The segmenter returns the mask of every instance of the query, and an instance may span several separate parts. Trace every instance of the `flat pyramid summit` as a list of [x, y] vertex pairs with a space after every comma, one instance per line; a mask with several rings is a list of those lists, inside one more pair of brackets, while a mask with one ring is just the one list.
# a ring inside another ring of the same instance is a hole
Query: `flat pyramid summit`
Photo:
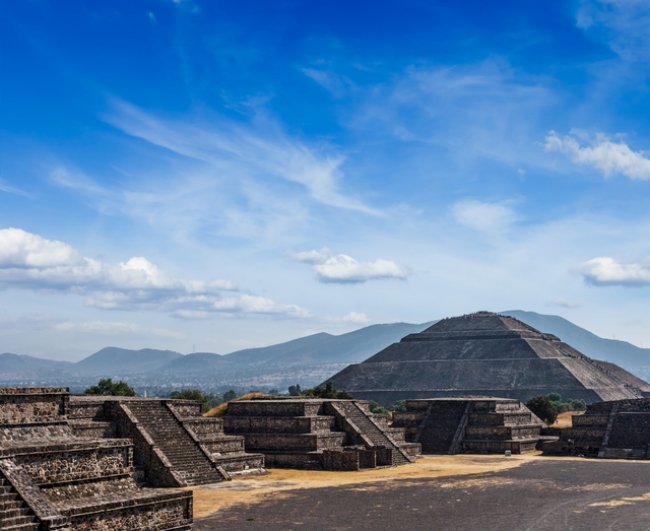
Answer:
[[346, 389], [357, 398], [373, 400], [388, 407], [398, 400], [470, 395], [513, 398], [525, 401], [536, 395], [558, 392], [565, 399], [584, 399], [587, 403], [650, 396], [650, 385], [642, 380], [613, 364], [591, 359], [551, 334], [543, 333], [514, 318], [489, 312], [479, 312], [442, 320], [420, 333], [408, 335], [360, 364], [351, 365], [329, 379], [337, 389]]

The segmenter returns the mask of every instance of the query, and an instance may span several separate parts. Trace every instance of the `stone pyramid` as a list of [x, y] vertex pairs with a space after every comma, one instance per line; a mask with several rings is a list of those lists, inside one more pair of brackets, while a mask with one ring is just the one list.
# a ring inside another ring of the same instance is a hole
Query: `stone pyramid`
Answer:
[[399, 400], [471, 395], [510, 398], [526, 401], [534, 396], [556, 392], [564, 399], [584, 399], [587, 403], [650, 396], [650, 385], [614, 364], [590, 359], [553, 335], [543, 333], [514, 318], [489, 312], [478, 312], [464, 316], [444, 319], [420, 333], [407, 336], [359, 364], [350, 365], [329, 379], [337, 389], [347, 389], [355, 398], [373, 400], [384, 406], [390, 406]]

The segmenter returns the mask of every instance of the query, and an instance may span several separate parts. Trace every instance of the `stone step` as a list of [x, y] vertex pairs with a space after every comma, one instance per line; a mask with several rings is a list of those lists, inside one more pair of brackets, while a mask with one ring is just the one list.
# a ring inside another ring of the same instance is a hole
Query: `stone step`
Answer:
[[27, 523], [15, 525], [11, 525], [6, 527], [4, 525], [2, 528], [3, 531], [37, 531], [39, 524], [34, 522], [33, 522], [31, 523]]
[[0, 529], [5, 529], [8, 527], [34, 523], [35, 521], [35, 516], [31, 515], [18, 515], [20, 516], [8, 517], [4, 518], [0, 517]]
[[7, 491], [9, 492], [1, 493], [0, 496], [0, 503], [9, 502], [18, 500], [19, 501], [22, 499], [16, 491]]
[[22, 507], [24, 503], [21, 499], [17, 496], [15, 500], [9, 501], [0, 501], [0, 512], [2, 511], [9, 510]]
[[30, 515], [31, 510], [27, 507], [16, 507], [10, 508], [0, 510], [0, 523], [4, 519]]

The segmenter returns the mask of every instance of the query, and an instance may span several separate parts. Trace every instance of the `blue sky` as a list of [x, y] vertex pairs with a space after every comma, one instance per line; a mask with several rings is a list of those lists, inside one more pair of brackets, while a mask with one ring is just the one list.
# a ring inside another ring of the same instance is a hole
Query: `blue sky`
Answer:
[[420, 322], [481, 310], [520, 309], [561, 315], [600, 335], [650, 345], [650, 0], [602, 0], [567, 2], [234, 2], [174, 0], [84, 2], [36, 0], [4, 2], [1, 9], [0, 296], [0, 350], [75, 361], [107, 345], [220, 352], [269, 344], [320, 331], [343, 333], [375, 322]]

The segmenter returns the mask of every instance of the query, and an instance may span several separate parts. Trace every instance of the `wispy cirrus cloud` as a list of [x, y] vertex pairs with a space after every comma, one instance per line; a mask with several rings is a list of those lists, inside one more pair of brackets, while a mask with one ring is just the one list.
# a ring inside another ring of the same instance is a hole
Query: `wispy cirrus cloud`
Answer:
[[463, 160], [464, 166], [476, 158], [487, 158], [514, 166], [524, 163], [530, 163], [534, 156], [533, 143], [537, 123], [543, 119], [544, 112], [556, 103], [557, 97], [546, 79], [522, 75], [503, 60], [488, 60], [478, 63], [449, 66], [413, 66], [406, 69], [394, 82], [376, 86], [356, 113], [357, 117], [351, 125], [364, 130], [365, 136], [387, 135], [404, 142], [439, 146]]
[[332, 255], [328, 248], [324, 248], [319, 251], [315, 250], [295, 253], [287, 252], [287, 259], [294, 261], [312, 264], [317, 280], [324, 283], [338, 283], [342, 284], [363, 283], [369, 280], [396, 278], [405, 280], [407, 273], [394, 262], [389, 260], [379, 259], [373, 262], [360, 262], [345, 254]]
[[625, 142], [615, 142], [601, 132], [591, 139], [583, 134], [579, 135], [588, 142], [586, 146], [582, 146], [574, 134], [560, 137], [555, 131], [551, 131], [546, 137], [545, 150], [550, 151], [556, 151], [565, 155], [576, 164], [594, 167], [606, 177], [610, 177], [617, 174], [624, 175], [634, 180], [650, 180], [650, 159], [645, 151], [633, 151]]
[[505, 203], [493, 202], [485, 202], [474, 200], [463, 200], [453, 204], [451, 210], [456, 221], [471, 228], [488, 233], [497, 233], [505, 230], [519, 218], [514, 210]]
[[228, 169], [236, 165], [238, 177], [244, 176], [248, 179], [264, 181], [278, 179], [302, 185], [317, 202], [334, 207], [358, 211], [378, 216], [378, 211], [353, 198], [343, 194], [339, 189], [339, 183], [344, 175], [341, 169], [345, 157], [332, 148], [324, 145], [310, 146], [285, 134], [277, 123], [259, 117], [257, 122], [245, 125], [221, 117], [212, 122], [198, 122], [187, 119], [172, 120], [159, 118], [123, 101], [114, 101], [114, 111], [105, 116], [106, 121], [128, 134], [187, 157], [207, 163], [223, 178], [228, 178]]
[[576, 25], [587, 33], [605, 41], [614, 52], [627, 61], [640, 61], [650, 57], [650, 33], [648, 29], [650, 25], [650, 5], [647, 0], [581, 0], [579, 9], [576, 14]]
[[101, 309], [142, 310], [160, 311], [184, 318], [191, 318], [217, 314], [230, 316], [265, 315], [279, 317], [300, 318], [310, 316], [308, 311], [296, 305], [277, 303], [267, 298], [244, 293], [232, 294], [240, 290], [234, 282], [223, 280], [206, 281], [178, 279], [170, 276], [144, 257], [133, 257], [117, 264], [107, 264], [95, 259], [84, 257], [80, 252], [64, 242], [46, 239], [16, 228], [0, 229], [0, 286], [28, 289], [64, 291], [86, 295], [86, 305]]
[[23, 196], [29, 198], [33, 198], [33, 195], [21, 189], [16, 187], [9, 184], [0, 177], [0, 192], [3, 192]]
[[582, 276], [587, 283], [597, 286], [606, 286], [617, 285], [631, 287], [640, 287], [650, 285], [650, 257], [646, 258], [639, 262], [626, 263], [622, 263], [611, 257], [597, 257], [582, 264], [575, 269]]
[[568, 299], [560, 297], [558, 297], [548, 302], [548, 305], [564, 308], [578, 308], [583, 306], [581, 302]]

